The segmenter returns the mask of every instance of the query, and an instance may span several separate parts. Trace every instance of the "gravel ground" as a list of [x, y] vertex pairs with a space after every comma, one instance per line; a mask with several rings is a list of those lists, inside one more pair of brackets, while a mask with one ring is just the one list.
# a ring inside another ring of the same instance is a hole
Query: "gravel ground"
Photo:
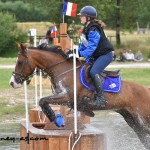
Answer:
[[138, 63], [134, 63], [130, 62], [132, 63], [126, 63], [122, 64], [124, 63], [119, 64], [117, 63], [118, 64], [113, 63], [115, 64], [111, 64], [107, 67], [110, 68], [150, 68], [150, 62], [144, 63], [140, 63], [136, 62]]
[[[150, 62], [146, 62], [140, 63], [142, 62], [138, 62], [134, 63], [136, 62], [132, 62], [130, 63], [119, 63], [121, 64], [117, 63], [112, 63], [107, 67], [110, 68], [150, 68]], [[15, 66], [16, 65], [0, 65], [0, 69], [13, 69]]]

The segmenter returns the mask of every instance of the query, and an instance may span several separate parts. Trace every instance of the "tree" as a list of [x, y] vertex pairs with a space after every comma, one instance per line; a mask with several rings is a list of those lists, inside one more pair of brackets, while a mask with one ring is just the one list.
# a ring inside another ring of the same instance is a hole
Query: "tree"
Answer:
[[[150, 17], [150, 0], [122, 0], [85, 0], [87, 1], [79, 0], [70, 0], [70, 2], [76, 3], [78, 4], [77, 13], [78, 13], [83, 6], [90, 5], [94, 6], [97, 10], [98, 14], [98, 19], [102, 19], [106, 24], [108, 28], [115, 29], [116, 29], [116, 37], [117, 45], [120, 45], [121, 43], [120, 35], [120, 31], [126, 30], [133, 31], [136, 27], [137, 20], [142, 27], [146, 27], [147, 24], [150, 20], [149, 15]], [[19, 0], [31, 5], [33, 9], [32, 8], [33, 12], [30, 14], [35, 14], [34, 11], [38, 9], [36, 9], [37, 7], [40, 11], [44, 11], [44, 15], [46, 11], [46, 14], [49, 15], [49, 16], [47, 21], [54, 22], [58, 23], [58, 24], [62, 22], [62, 15], [63, 1], [65, 0]], [[74, 18], [65, 16], [65, 22], [69, 24], [74, 20], [76, 24], [80, 24], [80, 22], [79, 17]], [[33, 16], [36, 20], [36, 16], [40, 19], [38, 15]], [[25, 12], [24, 17], [26, 16]], [[41, 21], [43, 21], [42, 19], [41, 17]], [[26, 18], [29, 19], [29, 17]]]
[[49, 20], [49, 15], [45, 9], [43, 8], [41, 9], [37, 7], [33, 6], [29, 3], [25, 3], [21, 1], [12, 2], [8, 1], [9, 2], [1, 3], [0, 4], [0, 12], [9, 12], [9, 13], [14, 15], [16, 17], [16, 21], [19, 22], [27, 22], [38, 21], [36, 22], [41, 21], [45, 21]]
[[0, 34], [1, 32], [0, 37], [0, 54], [2, 55], [12, 51], [17, 50], [17, 42], [21, 42], [19, 41], [25, 42], [26, 40], [26, 39], [23, 33], [18, 30], [17, 29], [16, 21], [15, 17], [12, 17], [14, 16], [8, 13], [0, 13]]
[[117, 0], [116, 9], [116, 44], [119, 45], [120, 45], [121, 42], [120, 37], [120, 10], [121, 0]]

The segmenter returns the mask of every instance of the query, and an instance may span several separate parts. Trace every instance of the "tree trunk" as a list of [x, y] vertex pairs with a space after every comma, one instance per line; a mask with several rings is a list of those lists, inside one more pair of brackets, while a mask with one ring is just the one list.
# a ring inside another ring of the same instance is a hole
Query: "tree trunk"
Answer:
[[119, 45], [121, 44], [120, 35], [120, 6], [121, 0], [117, 0], [117, 4], [116, 15], [116, 44]]

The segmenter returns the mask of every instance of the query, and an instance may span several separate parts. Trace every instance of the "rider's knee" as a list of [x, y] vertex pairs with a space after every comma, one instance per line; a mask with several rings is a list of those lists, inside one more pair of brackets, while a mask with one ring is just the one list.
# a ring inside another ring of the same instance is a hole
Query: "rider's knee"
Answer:
[[91, 68], [90, 73], [90, 75], [92, 79], [95, 77], [95, 70], [94, 72]]

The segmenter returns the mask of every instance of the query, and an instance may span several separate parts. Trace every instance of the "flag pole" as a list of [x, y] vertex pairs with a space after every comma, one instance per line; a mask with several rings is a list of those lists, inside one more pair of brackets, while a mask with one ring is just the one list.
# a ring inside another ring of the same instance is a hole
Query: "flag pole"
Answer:
[[[56, 28], [56, 25], [54, 21], [54, 28]], [[55, 32], [55, 39], [56, 37], [56, 30]]]
[[[63, 14], [63, 24], [64, 22], [64, 12]], [[63, 1], [63, 5], [64, 5], [64, 0]], [[65, 6], [63, 6], [63, 7], [64, 7]]]

